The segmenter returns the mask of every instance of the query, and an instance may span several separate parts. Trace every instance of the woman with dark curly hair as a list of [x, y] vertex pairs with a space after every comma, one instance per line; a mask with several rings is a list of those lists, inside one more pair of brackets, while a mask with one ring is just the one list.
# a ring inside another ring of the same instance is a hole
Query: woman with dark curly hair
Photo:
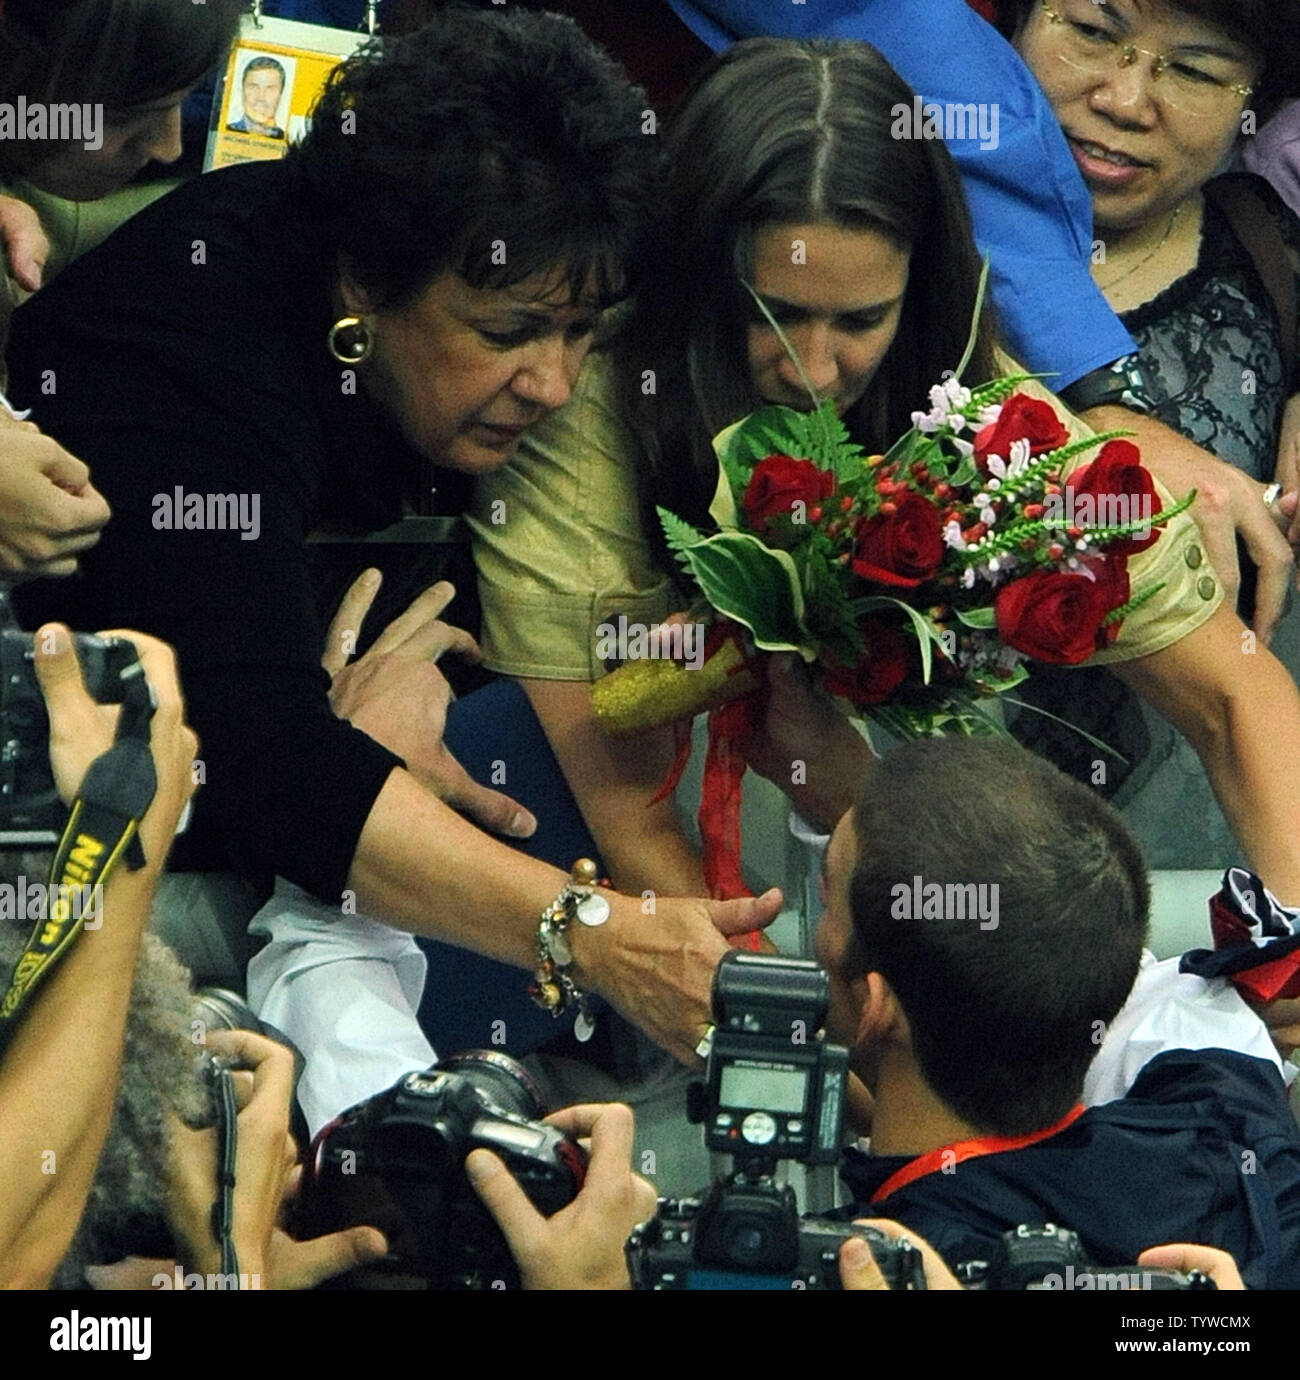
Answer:
[[[135, 218], [16, 314], [14, 395], [94, 467], [116, 516], [73, 594], [21, 591], [24, 621], [56, 606], [82, 626], [143, 625], [175, 645], [203, 750], [204, 781], [183, 863], [286, 878], [319, 899], [342, 931], [366, 914], [530, 969], [537, 962], [539, 918], [565, 886], [565, 874], [481, 834], [457, 810], [519, 840], [537, 826], [516, 800], [529, 765], [525, 749], [502, 746], [491, 780], [512, 794], [472, 781], [442, 742], [448, 690], [432, 661], [446, 649], [476, 653], [472, 640], [437, 621], [453, 592], [439, 583], [407, 611], [410, 593], [448, 570], [435, 539], [454, 534], [473, 477], [507, 462], [527, 429], [567, 399], [603, 310], [627, 291], [653, 206], [659, 153], [642, 94], [567, 20], [520, 11], [451, 9], [417, 34], [374, 44], [339, 68], [316, 109], [310, 133], [287, 159], [209, 173]], [[608, 922], [573, 941], [573, 982], [602, 992], [661, 1043], [688, 1058], [706, 1025], [711, 970], [726, 947], [717, 924], [751, 928], [774, 913], [774, 900], [724, 909], [703, 901], [662, 902], [649, 929], [639, 903], [611, 894]], [[332, 687], [320, 664], [330, 594], [365, 566], [383, 564], [388, 607], [375, 606], [371, 629], [402, 613], [357, 663], [354, 615], [331, 650]], [[535, 812], [558, 812], [563, 782], [543, 764]], [[511, 728], [509, 703], [473, 731], [476, 741]], [[393, 546], [339, 544], [397, 528]], [[554, 845], [566, 868], [577, 855]]]

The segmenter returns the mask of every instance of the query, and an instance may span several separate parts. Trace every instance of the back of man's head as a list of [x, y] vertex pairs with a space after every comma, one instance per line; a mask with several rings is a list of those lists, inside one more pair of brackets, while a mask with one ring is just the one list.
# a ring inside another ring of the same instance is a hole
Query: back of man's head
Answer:
[[914, 1057], [925, 1081], [951, 1110], [982, 1131], [1004, 1135], [1028, 1134], [1060, 1119], [1077, 1100], [1088, 1064], [1135, 981], [1146, 934], [1149, 892], [1142, 855], [1127, 828], [1107, 804], [1051, 765], [1009, 741], [989, 738], [948, 738], [909, 743], [873, 766], [853, 817], [859, 855], [849, 890], [854, 937], [846, 956], [847, 976], [877, 970], [889, 982], [909, 1022]]

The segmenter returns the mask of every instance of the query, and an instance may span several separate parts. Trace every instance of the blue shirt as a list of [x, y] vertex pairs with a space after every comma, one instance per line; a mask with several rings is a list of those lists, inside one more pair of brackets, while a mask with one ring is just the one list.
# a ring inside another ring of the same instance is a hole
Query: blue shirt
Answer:
[[719, 51], [740, 38], [764, 35], [799, 38], [819, 37], [866, 40], [876, 47], [925, 101], [985, 104], [990, 109], [985, 128], [997, 137], [949, 139], [948, 147], [961, 172], [979, 249], [990, 256], [992, 293], [1007, 346], [1018, 361], [1035, 372], [1055, 373], [1045, 382], [1057, 391], [1093, 370], [1135, 350], [1134, 342], [1092, 281], [1089, 266], [1092, 215], [1089, 195], [1052, 111], [1031, 73], [1008, 43], [962, 0], [819, 0], [806, 4], [777, 0], [669, 0], [683, 21], [708, 45]]

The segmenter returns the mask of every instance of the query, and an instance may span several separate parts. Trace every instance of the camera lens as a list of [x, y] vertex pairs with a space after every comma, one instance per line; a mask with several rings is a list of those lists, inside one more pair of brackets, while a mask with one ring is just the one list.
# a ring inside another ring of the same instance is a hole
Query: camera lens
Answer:
[[458, 1053], [438, 1062], [437, 1067], [439, 1071], [459, 1074], [468, 1079], [475, 1089], [495, 1107], [533, 1121], [542, 1119], [549, 1110], [541, 1090], [535, 1080], [521, 1064], [498, 1051], [473, 1050]]

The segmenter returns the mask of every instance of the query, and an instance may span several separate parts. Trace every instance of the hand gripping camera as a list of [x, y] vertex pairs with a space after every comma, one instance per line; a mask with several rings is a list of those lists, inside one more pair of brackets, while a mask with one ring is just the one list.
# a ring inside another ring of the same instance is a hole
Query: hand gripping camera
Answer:
[[382, 1229], [391, 1247], [387, 1257], [348, 1274], [339, 1287], [459, 1289], [519, 1288], [520, 1277], [503, 1236], [470, 1184], [463, 1165], [470, 1150], [481, 1147], [496, 1152], [542, 1214], [550, 1216], [574, 1200], [585, 1178], [586, 1154], [571, 1137], [536, 1120], [545, 1113], [542, 1096], [525, 1069], [501, 1052], [471, 1050], [404, 1077], [395, 1085], [347, 1111], [319, 1132], [309, 1155], [301, 1194], [300, 1235], [313, 1236], [364, 1223]]
[[989, 1261], [969, 1261], [958, 1265], [955, 1273], [967, 1288], [1009, 1291], [1116, 1291], [1217, 1290], [1216, 1283], [1201, 1271], [1182, 1272], [1167, 1268], [1132, 1265], [1102, 1267], [1091, 1263], [1077, 1233], [1052, 1224], [1033, 1225], [1023, 1224], [1003, 1234]]
[[814, 1165], [833, 1164], [839, 1158], [848, 1052], [819, 1038], [829, 1003], [829, 981], [821, 966], [807, 960], [732, 951], [723, 958], [715, 974], [712, 997], [715, 1032], [704, 1084], [692, 1088], [690, 1119], [703, 1123], [706, 1147], [732, 1156], [736, 1169], [712, 1185], [701, 1199], [661, 1200], [658, 1215], [633, 1231], [626, 1250], [634, 1286], [645, 1289], [839, 1289], [838, 1249], [851, 1235], [866, 1238], [891, 1290], [925, 1288], [920, 1251], [868, 1228], [800, 1218], [793, 1189], [773, 1177], [781, 1159]]
[[[49, 757], [49, 723], [44, 698], [35, 674], [33, 636], [8, 627], [0, 632], [0, 846], [38, 846], [58, 844], [68, 813], [55, 788]], [[74, 641], [87, 690], [101, 704], [120, 704], [125, 700], [125, 678], [143, 673], [135, 646], [129, 641], [76, 633]]]

